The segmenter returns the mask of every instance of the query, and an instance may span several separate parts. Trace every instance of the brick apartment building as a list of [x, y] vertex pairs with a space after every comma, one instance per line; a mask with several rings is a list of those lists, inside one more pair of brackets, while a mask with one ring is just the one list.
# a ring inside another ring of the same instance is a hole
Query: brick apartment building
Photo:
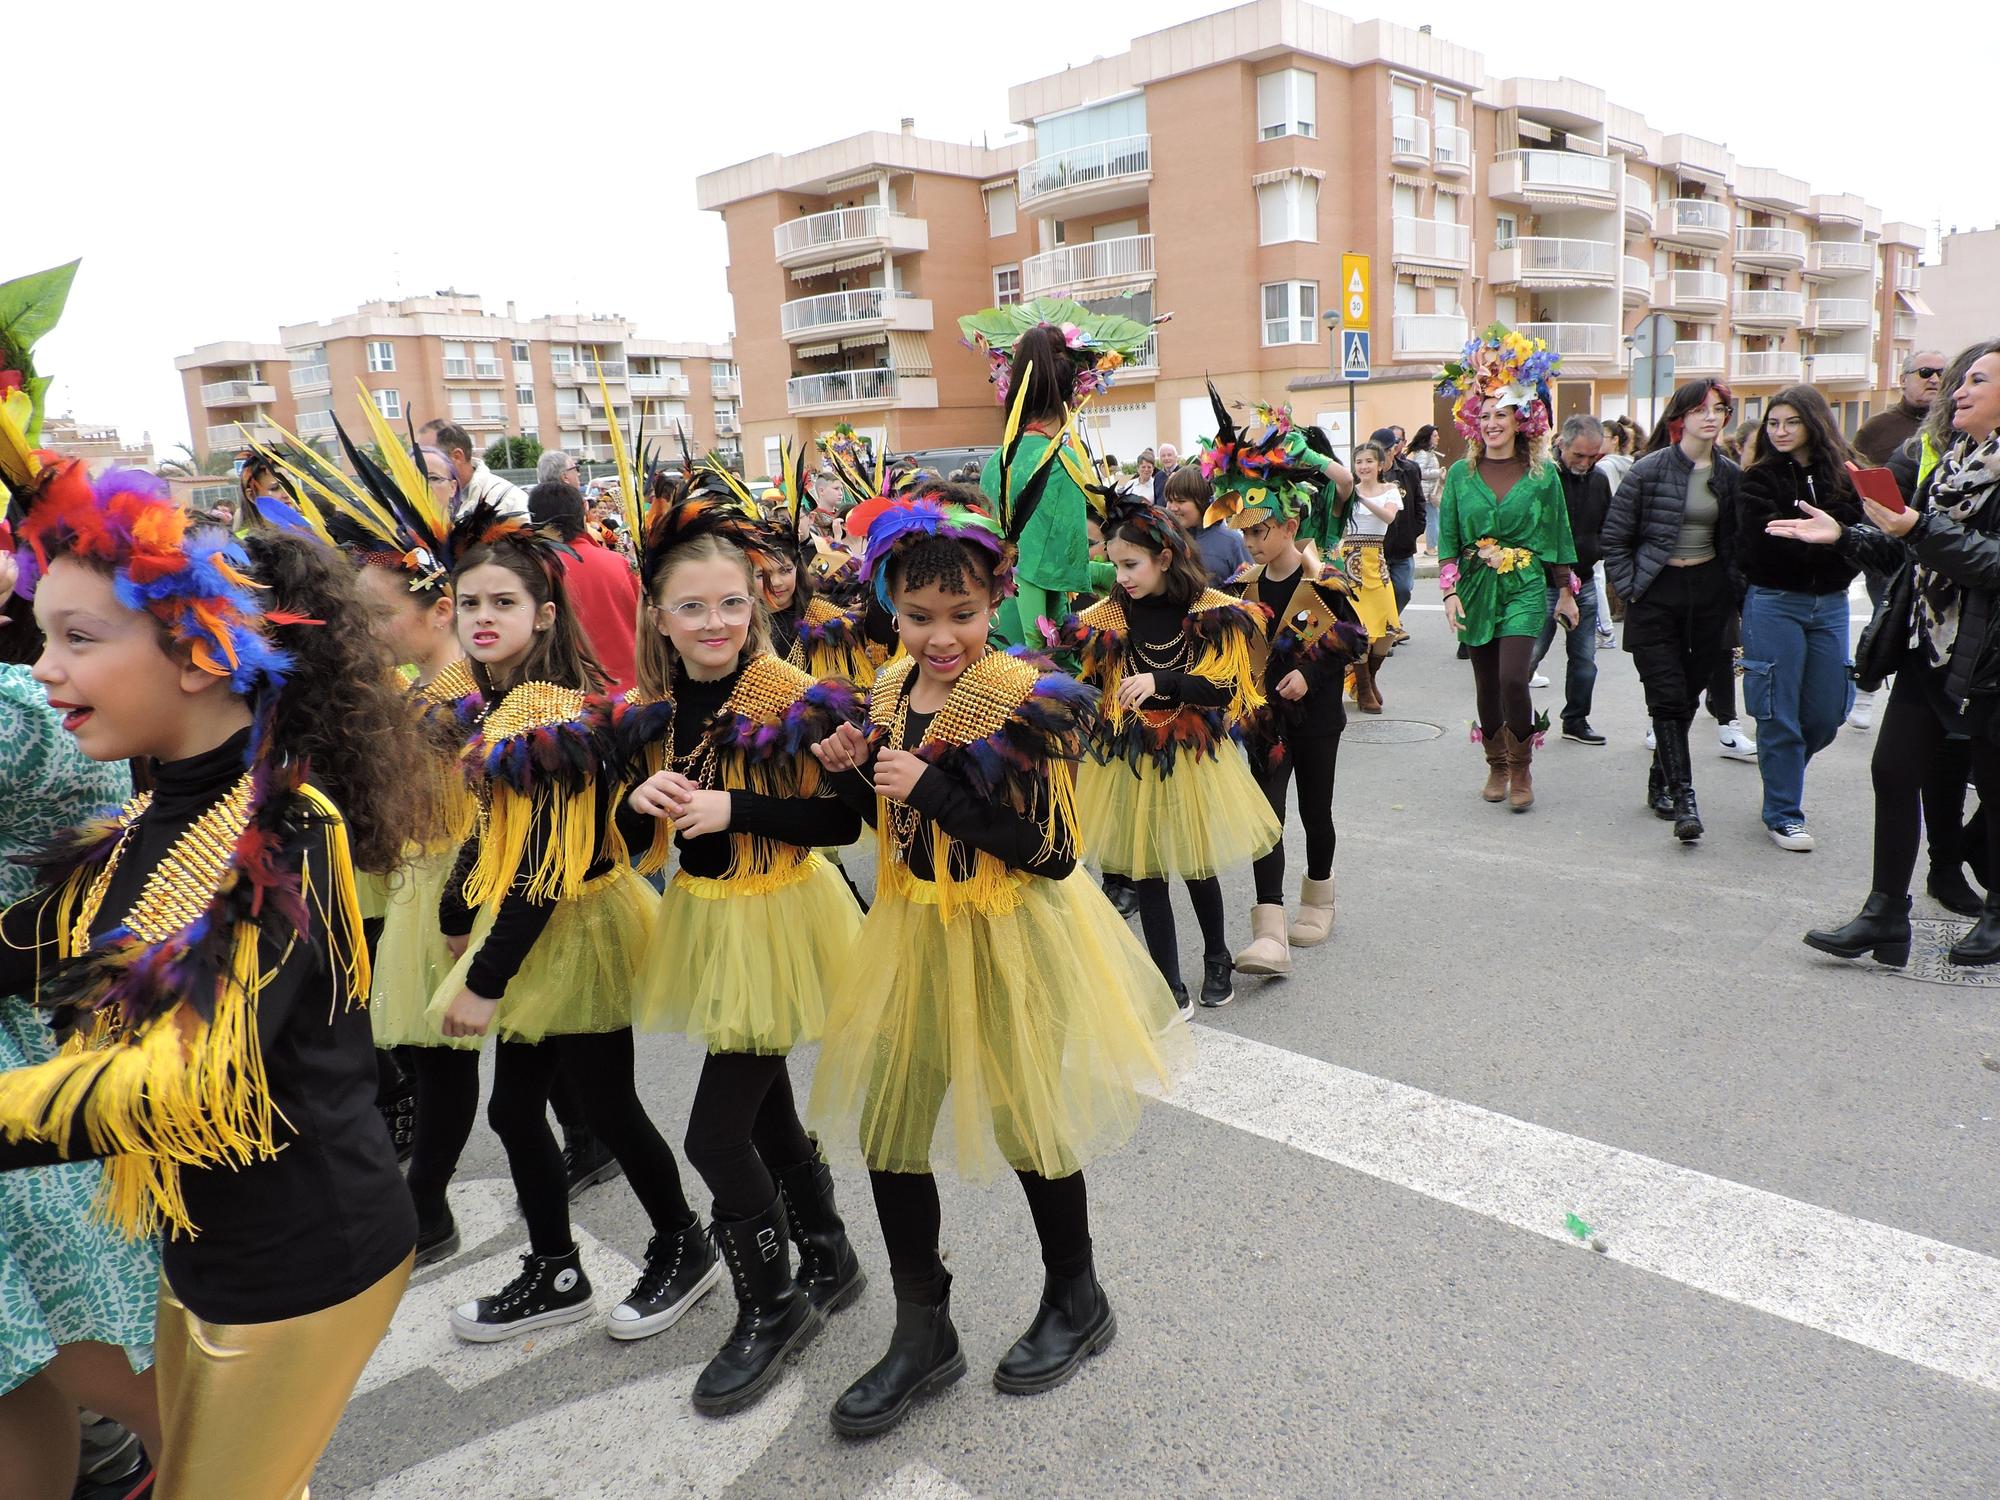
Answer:
[[1849, 430], [1890, 398], [1901, 357], [1920, 336], [1917, 262], [1924, 235], [1848, 193], [1822, 191], [1776, 168], [1740, 164], [1721, 144], [1663, 131], [1585, 82], [1488, 76], [1479, 53], [1421, 30], [1347, 18], [1299, 0], [1259, 0], [1134, 39], [1129, 50], [1012, 87], [1008, 112], [1033, 138], [993, 149], [923, 139], [912, 124], [724, 168], [699, 177], [696, 201], [726, 222], [748, 468], [769, 469], [780, 438], [803, 439], [845, 420], [897, 450], [995, 440], [1000, 423], [980, 359], [960, 346], [955, 319], [990, 303], [1054, 295], [1143, 320], [1171, 311], [1149, 351], [1091, 411], [1096, 446], [1125, 458], [1164, 439], [1186, 448], [1207, 426], [1206, 376], [1234, 399], [1279, 401], [1345, 435], [1348, 393], [1332, 374], [1326, 314], [1338, 312], [1341, 254], [1370, 257], [1373, 379], [1358, 390], [1358, 427], [1437, 420], [1429, 383], [1472, 331], [1497, 318], [1545, 338], [1565, 355], [1559, 409], [1648, 417], [1628, 387], [1628, 334], [1651, 312], [1672, 318], [1677, 376], [1721, 375], [1738, 388], [1749, 416], [1781, 385], [1806, 379], [1824, 389]]

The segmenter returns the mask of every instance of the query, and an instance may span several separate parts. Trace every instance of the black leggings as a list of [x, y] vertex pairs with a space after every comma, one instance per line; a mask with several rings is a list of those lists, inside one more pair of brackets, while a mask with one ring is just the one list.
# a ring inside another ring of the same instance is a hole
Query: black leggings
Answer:
[[[931, 1174], [871, 1171], [870, 1180], [897, 1300], [935, 1306], [943, 1300], [949, 1279], [939, 1254], [941, 1211], [935, 1179]], [[1085, 1181], [1081, 1171], [1057, 1179], [1017, 1170], [1037, 1232], [1046, 1271], [1052, 1276], [1079, 1276], [1091, 1269], [1092, 1255]]]
[[1510, 729], [1523, 740], [1532, 732], [1534, 713], [1529, 685], [1537, 636], [1498, 636], [1486, 643], [1468, 648], [1475, 681], [1476, 711], [1481, 733], [1487, 740], [1497, 742], [1503, 728]]
[[695, 1220], [682, 1191], [675, 1157], [638, 1100], [634, 1083], [634, 1045], [630, 1028], [605, 1033], [552, 1036], [539, 1043], [501, 1040], [495, 1050], [495, 1078], [488, 1109], [488, 1121], [506, 1150], [510, 1172], [528, 1225], [532, 1251], [542, 1255], [563, 1254], [571, 1248], [566, 1176], [561, 1154], [547, 1120], [551, 1087], [559, 1065], [572, 1069], [586, 1122], [618, 1161], [658, 1234], [678, 1231]]
[[1735, 709], [1733, 684], [1719, 709], [1714, 688], [1722, 672], [1734, 673], [1728, 641], [1733, 604], [1722, 562], [1714, 561], [1682, 567], [1663, 566], [1641, 597], [1628, 602], [1624, 642], [1642, 682], [1649, 717], [1664, 722], [1692, 723], [1698, 698], [1707, 688], [1712, 712]]
[[407, 1180], [420, 1220], [427, 1228], [441, 1218], [446, 1205], [446, 1188], [452, 1179], [476, 1119], [480, 1083], [478, 1050], [424, 1045], [408, 1049], [414, 1065], [417, 1106], [413, 1147]]
[[[1961, 860], [1960, 838], [1968, 773], [1979, 788], [1982, 805], [2000, 805], [2000, 747], [1982, 734], [1969, 739], [1949, 738], [1933, 699], [1932, 670], [1911, 664], [1898, 674], [1878, 726], [1871, 764], [1875, 811], [1872, 890], [1898, 896], [1909, 893], [1917, 857], [1920, 823], [1929, 838], [1933, 866], [1953, 866]], [[2000, 818], [1984, 818], [1989, 873], [2000, 867]]]
[[[1163, 877], [1135, 881], [1143, 935], [1148, 951], [1171, 988], [1178, 992], [1182, 986], [1177, 938], [1168, 882]], [[1218, 877], [1185, 880], [1202, 935], [1206, 959], [1228, 955], [1225, 914]]]
[[[1299, 793], [1299, 815], [1305, 831], [1307, 879], [1324, 880], [1331, 877], [1336, 846], [1336, 834], [1332, 806], [1340, 733], [1337, 729], [1332, 735], [1284, 740], [1282, 744], [1283, 756], [1275, 768], [1260, 770], [1257, 780], [1281, 826], [1286, 820], [1287, 785], [1296, 771]], [[1283, 838], [1268, 852], [1254, 861], [1252, 869], [1257, 903], [1284, 904], [1285, 852]]]
[[815, 1146], [798, 1119], [785, 1056], [713, 1052], [706, 1058], [694, 1097], [685, 1139], [685, 1155], [711, 1192], [717, 1219], [747, 1220], [768, 1209], [777, 1191], [773, 1173], [816, 1160]]

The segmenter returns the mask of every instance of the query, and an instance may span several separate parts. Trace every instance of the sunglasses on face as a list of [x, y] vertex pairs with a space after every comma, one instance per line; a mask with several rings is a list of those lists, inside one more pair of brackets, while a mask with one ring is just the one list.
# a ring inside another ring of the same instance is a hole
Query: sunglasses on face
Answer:
[[1940, 367], [1923, 366], [1914, 368], [1911, 373], [1919, 378], [1928, 379], [1940, 378], [1945, 371]]

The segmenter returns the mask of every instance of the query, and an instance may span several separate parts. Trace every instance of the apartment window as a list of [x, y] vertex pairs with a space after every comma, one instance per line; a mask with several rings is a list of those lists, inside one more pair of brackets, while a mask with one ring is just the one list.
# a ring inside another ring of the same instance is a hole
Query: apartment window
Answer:
[[782, 439], [778, 437], [767, 437], [764, 442], [764, 468], [767, 475], [775, 476], [781, 473], [783, 465]]
[[559, 421], [566, 424], [575, 424], [580, 418], [580, 404], [577, 392], [572, 389], [559, 389], [556, 393], [556, 412]]
[[376, 389], [372, 394], [380, 415], [389, 420], [401, 420], [403, 413], [399, 389]]
[[447, 378], [468, 376], [472, 372], [464, 342], [448, 342], [443, 344], [443, 373]]
[[1518, 231], [1516, 217], [1512, 214], [1497, 214], [1495, 219], [1494, 244], [1496, 249], [1505, 249], [1514, 245]]
[[516, 418], [520, 431], [524, 434], [533, 434], [539, 432], [539, 421], [537, 412], [530, 406], [517, 407]]
[[488, 379], [498, 379], [500, 372], [494, 345], [481, 343], [473, 345], [474, 370], [477, 378]]
[[557, 378], [567, 377], [572, 374], [575, 358], [575, 351], [573, 346], [554, 345], [550, 350], [552, 369]]
[[1436, 91], [1433, 97], [1433, 123], [1440, 131], [1454, 129], [1459, 125], [1459, 108], [1460, 102], [1457, 96]]
[[993, 273], [994, 292], [996, 305], [1012, 305], [1022, 302], [1021, 268], [1017, 263], [996, 268]]
[[988, 190], [986, 196], [989, 224], [989, 237], [996, 237], [1015, 234], [1017, 225], [1016, 214], [1016, 188], [1011, 186]]
[[1405, 280], [1398, 280], [1393, 287], [1393, 312], [1399, 316], [1416, 314], [1418, 310], [1418, 289], [1414, 282]]
[[515, 393], [515, 400], [517, 405], [525, 407], [532, 406], [535, 399], [534, 388], [530, 385], [516, 386]]
[[1316, 343], [1318, 338], [1316, 325], [1318, 312], [1317, 283], [1309, 281], [1288, 281], [1262, 286], [1265, 346]]
[[498, 390], [483, 390], [477, 393], [478, 397], [479, 414], [483, 419], [496, 420], [503, 418], [503, 393]]
[[1318, 241], [1317, 224], [1318, 181], [1312, 178], [1292, 173], [1276, 182], [1260, 185], [1257, 190], [1260, 224], [1260, 243], [1265, 245], [1297, 241], [1314, 242]]
[[396, 371], [393, 343], [387, 341], [369, 341], [366, 345], [367, 368], [370, 373], [388, 373]]
[[474, 415], [474, 401], [471, 391], [456, 390], [449, 393], [449, 407], [452, 418], [457, 422], [464, 422], [472, 419]]
[[530, 363], [530, 351], [529, 344], [524, 341], [512, 341], [510, 358], [514, 363], [524, 365]]
[[1259, 140], [1267, 140], [1293, 135], [1311, 137], [1316, 134], [1316, 75], [1302, 69], [1287, 69], [1261, 76], [1257, 79]]

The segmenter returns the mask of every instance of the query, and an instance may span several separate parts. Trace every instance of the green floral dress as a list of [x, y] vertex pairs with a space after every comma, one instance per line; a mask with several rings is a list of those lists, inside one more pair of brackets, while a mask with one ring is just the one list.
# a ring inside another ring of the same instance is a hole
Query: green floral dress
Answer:
[[[1458, 460], [1447, 473], [1440, 502], [1439, 547], [1441, 587], [1451, 588], [1450, 568], [1457, 568], [1456, 590], [1465, 614], [1459, 635], [1466, 646], [1481, 646], [1500, 636], [1539, 636], [1548, 616], [1547, 565], [1575, 565], [1576, 554], [1560, 479], [1551, 462], [1519, 478], [1502, 501], [1465, 460]], [[1479, 544], [1488, 538], [1504, 550], [1498, 568], [1479, 559]]]
[[[150, 1366], [158, 1275], [158, 1251], [151, 1241], [132, 1243], [91, 1216], [102, 1169], [94, 1162], [0, 1173], [0, 1396], [18, 1387], [52, 1361], [60, 1344], [87, 1341], [123, 1345], [135, 1371]], [[37, 848], [59, 832], [130, 796], [130, 779], [124, 763], [99, 764], [81, 755], [24, 666], [0, 665], [0, 907], [19, 900], [33, 889], [30, 873], [3, 857]], [[27, 998], [0, 996], [0, 1070], [36, 1064], [55, 1054], [53, 1036]]]

